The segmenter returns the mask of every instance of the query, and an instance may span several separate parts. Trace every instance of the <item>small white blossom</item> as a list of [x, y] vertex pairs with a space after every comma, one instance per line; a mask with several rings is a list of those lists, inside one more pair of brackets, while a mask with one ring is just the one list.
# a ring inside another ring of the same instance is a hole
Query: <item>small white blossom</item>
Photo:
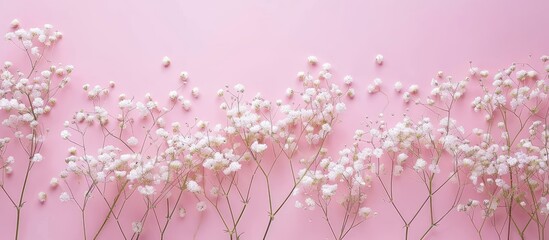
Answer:
[[309, 56], [307, 59], [308, 62], [312, 65], [316, 65], [318, 62], [318, 58], [315, 56]]
[[170, 91], [168, 95], [171, 100], [176, 100], [178, 98], [178, 94], [177, 91], [173, 90], [171, 91]]
[[361, 207], [363, 208], [360, 208], [358, 213], [359, 215], [360, 216], [364, 218], [368, 218], [371, 214], [372, 212], [371, 208], [365, 207]]
[[65, 140], [69, 138], [71, 135], [71, 133], [67, 130], [63, 130], [62, 132], [61, 130], [60, 137], [61, 135], [62, 139], [66, 139]]
[[138, 186], [138, 191], [143, 195], [153, 195], [155, 192], [155, 190], [153, 186], [147, 185], [145, 186]]
[[38, 198], [41, 203], [42, 201], [42, 203], [46, 201], [47, 197], [47, 194], [44, 192], [39, 192], [38, 194]]
[[419, 88], [419, 86], [415, 84], [414, 84], [410, 86], [408, 90], [408, 92], [414, 94], [418, 92]]
[[400, 92], [402, 90], [403, 86], [402, 82], [398, 81], [394, 84], [394, 88], [396, 92]]
[[141, 222], [132, 222], [132, 229], [134, 233], [141, 233], [143, 228], [143, 223]]
[[39, 162], [43, 160], [43, 158], [41, 154], [39, 153], [35, 153], [33, 157], [32, 156], [32, 161], [35, 162]]
[[328, 71], [331, 69], [331, 64], [329, 63], [324, 63], [322, 66], [323, 70]]
[[183, 73], [182, 71], [179, 75], [180, 80], [185, 81], [187, 81], [189, 77], [189, 76], [188, 72], [183, 71]]
[[13, 19], [10, 24], [12, 28], [16, 29], [17, 28], [20, 26], [20, 21], [17, 19]]
[[50, 183], [50, 187], [54, 188], [58, 186], [59, 182], [59, 180], [57, 178], [53, 177], [52, 179], [51, 177]]
[[413, 168], [417, 171], [422, 170], [424, 169], [427, 163], [426, 162], [426, 161], [420, 158], [418, 159], [417, 159], [415, 164]]
[[225, 172], [223, 173], [227, 175], [229, 174], [237, 171], [241, 169], [241, 164], [238, 162], [231, 162], [227, 168], [222, 172]]
[[66, 192], [62, 192], [60, 196], [59, 197], [59, 198], [61, 202], [66, 202], [70, 200], [70, 195]]
[[352, 76], [348, 75], [346, 76], [345, 76], [343, 80], [344, 82], [344, 84], [349, 85], [351, 85], [353, 81], [353, 80]]
[[323, 198], [329, 198], [334, 195], [335, 195], [338, 185], [336, 184], [323, 184], [321, 188]]
[[171, 63], [171, 59], [167, 56], [164, 56], [162, 60], [162, 63], [164, 67], [168, 67]]
[[254, 142], [253, 142], [251, 146], [251, 150], [257, 153], [260, 153], [266, 150], [267, 149], [267, 145], [265, 144], [260, 144], [256, 141]]
[[198, 87], [194, 87], [191, 91], [192, 95], [194, 98], [198, 98], [200, 93], [200, 91]]
[[192, 180], [188, 180], [186, 184], [187, 190], [188, 190], [193, 193], [198, 193], [202, 191], [202, 189], [199, 184], [196, 181]]
[[138, 144], [138, 140], [137, 138], [132, 136], [133, 137], [128, 138], [127, 140], [127, 144], [130, 146], [136, 146]]
[[205, 202], [201, 201], [196, 204], [196, 209], [200, 212], [204, 211], [205, 209], [206, 211], [207, 206]]
[[240, 92], [238, 93], [243, 93], [245, 90], [245, 88], [243, 84], [236, 84], [234, 87], [235, 91]]
[[186, 216], [186, 212], [185, 208], [181, 207], [178, 209], [178, 215], [180, 218], [184, 218]]
[[378, 54], [377, 56], [376, 54], [375, 61], [378, 65], [381, 65], [382, 64], [384, 60], [384, 56], [380, 54]]
[[294, 90], [291, 88], [287, 88], [286, 91], [286, 95], [289, 99], [290, 98], [294, 95]]
[[309, 197], [310, 198], [306, 198], [305, 200], [306, 206], [307, 204], [307, 209], [311, 210], [315, 210], [314, 209], [316, 205], [316, 203], [313, 199]]

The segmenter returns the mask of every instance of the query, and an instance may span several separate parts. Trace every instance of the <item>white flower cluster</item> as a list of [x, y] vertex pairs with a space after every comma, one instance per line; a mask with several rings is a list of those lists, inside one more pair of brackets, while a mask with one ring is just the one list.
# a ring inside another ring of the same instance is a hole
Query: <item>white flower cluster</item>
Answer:
[[52, 45], [62, 38], [62, 33], [53, 29], [53, 26], [50, 24], [46, 24], [41, 28], [37, 27], [28, 29], [19, 28], [19, 22], [15, 25], [11, 24], [16, 29], [12, 32], [5, 33], [5, 39], [16, 42], [21, 43], [22, 47], [27, 51], [33, 55], [39, 56], [44, 47], [48, 47]]
[[[483, 86], [484, 90], [484, 95], [476, 97], [472, 104], [475, 111], [485, 111], [485, 120], [491, 120], [495, 111], [502, 108], [509, 108], [513, 111], [517, 111], [517, 108], [522, 107], [532, 108], [529, 110], [535, 113], [543, 109], [538, 108], [543, 106], [537, 106], [537, 103], [546, 101], [549, 91], [549, 86], [544, 79], [538, 79], [537, 71], [531, 70], [517, 70], [517, 66], [513, 64], [509, 67], [495, 74], [491, 86]], [[488, 74], [487, 72], [479, 78], [483, 82], [487, 80]], [[516, 72], [515, 78], [512, 77], [514, 72]]]
[[[468, 211], [480, 205], [484, 216], [493, 216], [498, 209], [498, 204], [504, 203], [509, 204], [519, 203], [520, 207], [532, 216], [539, 214], [549, 214], [546, 204], [549, 190], [548, 169], [549, 153], [547, 148], [549, 140], [549, 130], [547, 124], [548, 105], [547, 100], [549, 88], [545, 78], [540, 78], [534, 69], [517, 69], [518, 65], [514, 64], [496, 73], [491, 81], [491, 85], [485, 84], [489, 76], [488, 71], [478, 71], [478, 68], [473, 68], [471, 75], [478, 77], [482, 84], [483, 94], [475, 98], [472, 105], [476, 112], [482, 111], [487, 122], [486, 128], [475, 128], [473, 132], [477, 139], [474, 143], [459, 146], [467, 153], [462, 163], [469, 171], [469, 178], [479, 193], [486, 193], [482, 199], [472, 200], [466, 204], [459, 205], [457, 210]], [[541, 60], [545, 62], [543, 56]]]
[[[368, 157], [373, 155], [373, 152], [365, 149], [360, 151], [357, 143], [352, 147], [341, 150], [337, 159], [333, 159], [324, 155], [316, 170], [311, 170], [304, 168], [299, 171], [298, 176], [301, 180], [298, 191], [307, 196], [306, 201], [315, 201], [319, 202], [330, 199], [336, 195], [338, 189], [341, 189], [340, 195], [342, 204], [350, 204], [358, 206], [362, 205], [366, 197], [366, 190], [370, 185], [371, 178], [366, 170], [370, 169], [371, 164], [366, 161]], [[353, 207], [357, 212], [352, 213], [366, 217], [368, 214], [358, 212], [360, 208]], [[321, 199], [314, 200], [314, 196], [320, 196]], [[299, 200], [295, 206], [302, 206]]]
[[[12, 31], [5, 34], [5, 38], [24, 52], [30, 66], [22, 67], [15, 66], [11, 61], [5, 61], [0, 67], [0, 116], [0, 120], [3, 128], [10, 129], [13, 135], [5, 133], [0, 140], [0, 169], [2, 174], [11, 174], [14, 170], [12, 165], [16, 159], [12, 156], [5, 156], [9, 141], [18, 141], [27, 154], [26, 158], [33, 164], [40, 162], [44, 158], [40, 152], [47, 130], [44, 126], [43, 116], [51, 112], [56, 105], [56, 94], [70, 82], [73, 65], [44, 65], [43, 54], [59, 41], [62, 36], [60, 32], [54, 30], [52, 25], [47, 24], [42, 27], [38, 27], [27, 29], [21, 28], [21, 23], [16, 19], [11, 22]], [[40, 201], [45, 201], [46, 197], [45, 193], [39, 196]], [[24, 198], [24, 190], [18, 195]], [[31, 168], [28, 168], [26, 176], [30, 174]], [[22, 69], [30, 69], [26, 73]], [[4, 184], [3, 180], [0, 180], [0, 185]]]
[[7, 149], [7, 146], [10, 141], [10, 137], [6, 137], [4, 138], [0, 138], [0, 170], [3, 170], [5, 173], [10, 174], [12, 173], [13, 169], [11, 165], [15, 162], [15, 158], [12, 156], [8, 156], [6, 157], [4, 156]]

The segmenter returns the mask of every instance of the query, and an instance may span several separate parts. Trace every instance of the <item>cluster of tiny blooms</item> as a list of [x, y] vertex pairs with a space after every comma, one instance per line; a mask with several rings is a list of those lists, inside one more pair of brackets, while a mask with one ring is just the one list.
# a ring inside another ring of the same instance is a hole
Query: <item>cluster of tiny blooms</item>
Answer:
[[[178, 109], [184, 111], [190, 110], [191, 102], [174, 90], [167, 93], [168, 105], [163, 107], [150, 93], [145, 94], [143, 102], [122, 94], [118, 95], [117, 109], [108, 109], [104, 100], [110, 93], [116, 84], [112, 83], [108, 87], [84, 85], [83, 89], [93, 105], [92, 109], [76, 111], [71, 120], [64, 123], [65, 128], [59, 136], [72, 144], [68, 151], [68, 155], [65, 159], [66, 166], [59, 176], [67, 183], [68, 192], [63, 192], [60, 198], [63, 201], [73, 200], [79, 207], [84, 206], [93, 195], [99, 195], [106, 198], [107, 193], [103, 189], [111, 187], [118, 189], [114, 201], [108, 203], [109, 207], [123, 206], [132, 197], [142, 197], [147, 204], [141, 220], [132, 224], [135, 234], [139, 235], [144, 227], [144, 221], [162, 201], [172, 195], [182, 196], [183, 192], [197, 193], [201, 191], [200, 183], [202, 178], [200, 168], [204, 159], [212, 154], [208, 148], [215, 145], [206, 131], [207, 122], [195, 120], [193, 124], [174, 122], [168, 123], [166, 119], [170, 113]], [[87, 190], [80, 194], [71, 189], [72, 176], [86, 178]], [[96, 137], [103, 140], [99, 147], [92, 150], [95, 145], [90, 144]], [[112, 214], [117, 219], [122, 212], [121, 208], [118, 213], [109, 212], [105, 218]], [[205, 208], [202, 202], [197, 205], [199, 212]], [[174, 209], [180, 207], [176, 204], [169, 206]], [[101, 232], [102, 228], [96, 233], [96, 237]], [[217, 139], [221, 144], [224, 139]]]
[[13, 130], [13, 136], [0, 138], [0, 165], [4, 172], [10, 174], [13, 170], [10, 165], [16, 160], [12, 155], [4, 158], [3, 154], [10, 140], [26, 142], [23, 147], [27, 149], [33, 162], [41, 162], [42, 156], [36, 146], [41, 145], [46, 130], [41, 125], [41, 117], [49, 113], [56, 104], [55, 94], [70, 81], [70, 75], [73, 69], [72, 65], [62, 66], [52, 65], [41, 70], [37, 69], [38, 65], [42, 59], [46, 49], [55, 44], [63, 36], [60, 32], [53, 30], [53, 26], [47, 23], [44, 27], [27, 29], [19, 28], [19, 23], [14, 25], [14, 31], [6, 33], [5, 38], [20, 47], [26, 52], [31, 63], [30, 71], [24, 72], [9, 61], [5, 61], [1, 69], [0, 79], [2, 83], [0, 87], [0, 111], [7, 113], [2, 116], [2, 125]]
[[[15, 231], [15, 239], [19, 238], [19, 234], [22, 209], [25, 203], [25, 191], [35, 164], [41, 162], [44, 158], [41, 152], [48, 129], [45, 127], [44, 116], [49, 114], [56, 105], [56, 94], [69, 83], [73, 65], [46, 65], [44, 61], [49, 61], [48, 50], [56, 44], [62, 37], [62, 33], [53, 29], [52, 25], [46, 24], [42, 27], [37, 27], [26, 29], [21, 27], [21, 23], [16, 19], [11, 22], [12, 31], [5, 34], [5, 39], [24, 52], [25, 62], [31, 63], [26, 66], [20, 66], [9, 61], [5, 61], [0, 67], [0, 119], [5, 135], [0, 138], [0, 168], [1, 174], [0, 187], [13, 206], [16, 210]], [[26, 168], [21, 175], [25, 176], [17, 193], [10, 192], [3, 186], [7, 183], [5, 175], [11, 174], [14, 170], [13, 163], [18, 160], [25, 161]], [[38, 192], [38, 200], [42, 203], [46, 201], [48, 195], [44, 192]], [[9, 153], [22, 153], [15, 156], [6, 156], [8, 145], [11, 141]]]
[[[549, 154], [548, 103], [549, 86], [547, 82], [547, 73], [541, 75], [529, 65], [514, 64], [499, 71], [492, 76], [485, 70], [480, 71], [477, 67], [471, 68], [471, 75], [477, 79], [482, 89], [482, 94], [473, 100], [472, 105], [474, 111], [482, 114], [487, 124], [478, 126], [472, 130], [473, 136], [470, 143], [459, 146], [466, 154], [466, 158], [462, 159], [462, 164], [468, 168], [468, 177], [479, 194], [477, 199], [470, 199], [465, 203], [458, 206], [459, 211], [470, 213], [476, 208], [481, 208], [484, 217], [494, 216], [499, 211], [505, 212], [509, 226], [515, 225], [521, 237], [529, 224], [521, 225], [516, 223], [515, 211], [521, 211], [528, 214], [533, 226], [537, 226], [540, 234], [544, 231], [549, 213], [549, 203], [548, 199], [549, 187], [548, 158]], [[549, 57], [543, 55], [540, 60], [546, 65]], [[545, 71], [549, 72], [549, 65], [545, 66]]]

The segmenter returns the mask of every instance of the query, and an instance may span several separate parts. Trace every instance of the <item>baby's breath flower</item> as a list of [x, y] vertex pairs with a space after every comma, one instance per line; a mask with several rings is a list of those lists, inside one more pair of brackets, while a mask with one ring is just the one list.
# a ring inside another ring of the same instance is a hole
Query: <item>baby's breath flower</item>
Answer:
[[60, 196], [59, 197], [60, 201], [62, 202], [66, 202], [70, 200], [71, 199], [70, 195], [66, 192], [62, 192]]
[[377, 56], [376, 54], [375, 61], [378, 65], [381, 65], [382, 64], [384, 60], [384, 56], [380, 54], [378, 54]]
[[164, 67], [168, 67], [171, 63], [171, 59], [167, 56], [164, 56], [162, 60], [162, 63]]
[[13, 19], [10, 24], [12, 28], [16, 29], [17, 28], [20, 26], [20, 21], [17, 19]]
[[307, 59], [307, 61], [310, 63], [308, 64], [315, 65], [318, 63], [318, 58], [315, 56], [309, 56]]

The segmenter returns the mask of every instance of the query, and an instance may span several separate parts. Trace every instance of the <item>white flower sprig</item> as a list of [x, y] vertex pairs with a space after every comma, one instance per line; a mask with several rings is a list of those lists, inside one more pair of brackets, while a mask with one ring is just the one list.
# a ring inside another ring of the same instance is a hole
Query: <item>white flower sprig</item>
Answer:
[[[202, 154], [208, 154], [205, 144], [207, 135], [204, 131], [203, 122], [195, 120], [194, 124], [183, 125], [178, 122], [166, 123], [166, 119], [179, 104], [183, 109], [191, 103], [174, 90], [167, 95], [171, 101], [168, 106], [162, 107], [157, 100], [147, 93], [141, 102], [122, 94], [118, 97], [118, 110], [107, 110], [103, 98], [110, 94], [110, 89], [99, 86], [91, 87], [87, 83], [83, 88], [93, 105], [91, 110], [82, 110], [75, 113], [72, 120], [65, 122], [65, 129], [61, 133], [61, 137], [71, 143], [66, 160], [67, 165], [61, 176], [68, 190], [67, 196], [61, 199], [71, 200], [77, 205], [84, 220], [92, 196], [98, 196], [105, 200], [108, 210], [99, 228], [92, 237], [98, 238], [112, 216], [115, 220], [123, 237], [138, 238], [146, 229], [147, 218], [153, 215], [158, 219], [160, 213], [154, 209], [165, 203], [168, 218], [162, 223], [158, 220], [159, 238], [163, 238], [171, 218], [182, 202], [184, 193], [197, 194], [200, 190], [201, 174], [200, 167]], [[145, 203], [142, 217], [131, 224], [134, 230], [130, 233], [124, 231], [122, 225], [130, 223], [121, 222], [120, 218], [124, 212], [126, 204], [131, 198], [142, 198]], [[86, 189], [82, 195], [73, 190], [75, 186], [74, 177], [85, 178]], [[98, 148], [93, 143], [96, 138], [103, 139]], [[83, 222], [83, 236], [87, 239], [86, 223]], [[115, 195], [110, 197], [111, 188], [115, 190]], [[200, 129], [193, 134], [195, 128]]]
[[[549, 89], [547, 72], [542, 76], [530, 64], [513, 64], [491, 76], [486, 70], [480, 71], [472, 66], [470, 76], [478, 80], [483, 93], [472, 101], [473, 110], [482, 113], [486, 123], [475, 125], [472, 143], [464, 147], [467, 151], [467, 158], [462, 161], [468, 170], [468, 178], [479, 195], [465, 203], [458, 206], [458, 210], [468, 214], [480, 238], [486, 221], [500, 216], [506, 220], [497, 227], [499, 235], [504, 234], [512, 238], [514, 234], [524, 240], [527, 229], [536, 228], [539, 239], [544, 239], [549, 213], [547, 196], [549, 192], [548, 158], [549, 154], [549, 106], [548, 99]], [[479, 223], [474, 221], [475, 209], [480, 209], [483, 217]], [[522, 221], [516, 214], [525, 214], [529, 217], [527, 222]], [[543, 64], [548, 60], [541, 57]]]
[[[6, 182], [3, 176], [0, 181], [0, 187], [16, 209], [16, 220], [15, 239], [18, 239], [21, 219], [21, 212], [25, 202], [25, 191], [35, 164], [43, 160], [41, 152], [47, 130], [43, 123], [44, 116], [48, 114], [56, 104], [56, 95], [70, 80], [70, 75], [73, 69], [72, 65], [54, 65], [42, 67], [48, 49], [57, 43], [62, 36], [61, 32], [54, 30], [52, 25], [46, 24], [42, 27], [37, 27], [28, 29], [20, 28], [19, 20], [13, 20], [11, 24], [14, 31], [6, 33], [5, 38], [23, 51], [30, 64], [27, 71], [15, 67], [10, 61], [6, 61], [0, 70], [0, 110], [4, 113], [1, 118], [3, 127], [9, 128], [14, 134], [0, 139], [0, 168], [2, 176], [10, 174], [15, 170], [11, 166], [17, 158], [10, 156], [3, 156], [10, 141], [18, 143], [26, 156], [20, 159], [27, 162], [26, 167], [23, 171], [25, 176], [20, 187], [21, 189], [17, 194], [8, 192], [5, 187]], [[46, 194], [42, 194], [39, 201], [45, 201]]]
[[[301, 97], [286, 105], [281, 99], [271, 102], [258, 93], [250, 100], [245, 99], [246, 88], [240, 84], [220, 90], [218, 94], [223, 100], [220, 106], [227, 116], [227, 124], [215, 126], [210, 132], [215, 136], [222, 136], [225, 141], [222, 146], [216, 143], [211, 157], [204, 159], [203, 166], [207, 171], [211, 183], [204, 192], [204, 196], [216, 210], [231, 238], [239, 239], [238, 225], [249, 203], [252, 186], [256, 175], [264, 177], [269, 201], [265, 204], [268, 208], [267, 225], [263, 237], [268, 235], [273, 220], [300, 185], [306, 172], [312, 171], [326, 153], [325, 142], [332, 131], [340, 113], [345, 110], [345, 105], [342, 101], [344, 94], [337, 85], [330, 83], [332, 77], [330, 64], [324, 64], [317, 77], [303, 71], [298, 75], [303, 87], [302, 91], [292, 90], [286, 91], [287, 96], [299, 93]], [[295, 178], [292, 185], [288, 187], [286, 195], [280, 203], [273, 202], [273, 188], [278, 186], [273, 181], [272, 169], [286, 162]], [[304, 146], [309, 146], [311, 155], [303, 158], [297, 163], [298, 151]], [[241, 202], [240, 206], [231, 205], [231, 200], [236, 198]], [[229, 212], [222, 212], [221, 203], [228, 205]], [[313, 65], [317, 63], [316, 57], [309, 57], [308, 61]], [[303, 169], [297, 172], [297, 164], [302, 165]], [[245, 169], [251, 174], [238, 174]], [[235, 219], [230, 216], [240, 216]]]

